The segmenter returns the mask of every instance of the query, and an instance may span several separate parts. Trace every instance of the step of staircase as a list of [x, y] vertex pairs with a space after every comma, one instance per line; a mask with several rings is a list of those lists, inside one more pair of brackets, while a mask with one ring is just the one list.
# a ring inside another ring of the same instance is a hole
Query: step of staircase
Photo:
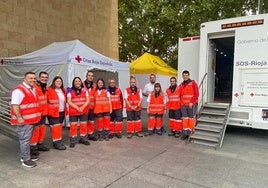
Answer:
[[220, 133], [221, 129], [222, 131], [221, 127], [214, 128], [216, 127], [203, 126], [197, 125], [199, 126], [195, 127], [195, 130], [199, 130], [204, 131], [213, 132]]
[[219, 142], [219, 139], [215, 137], [211, 136], [204, 135], [200, 134], [196, 134], [196, 133], [192, 135], [191, 138], [191, 139], [198, 140], [207, 141], [217, 143]]
[[226, 111], [213, 111], [205, 109], [199, 113], [203, 114], [210, 115], [225, 116], [226, 115]]
[[202, 117], [198, 118], [198, 120], [196, 121], [201, 122], [205, 122], [218, 124], [222, 124], [224, 120], [223, 118], [219, 119], [213, 118], [208, 118], [200, 116]]
[[218, 144], [218, 143], [206, 141], [198, 140], [193, 140], [192, 143], [193, 143], [206, 146], [217, 148]]

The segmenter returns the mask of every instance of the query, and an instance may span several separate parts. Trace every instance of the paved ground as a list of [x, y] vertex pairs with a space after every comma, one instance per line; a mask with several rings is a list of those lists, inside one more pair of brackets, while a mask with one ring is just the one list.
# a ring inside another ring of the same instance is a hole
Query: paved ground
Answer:
[[[109, 141], [97, 142], [91, 142], [91, 146], [85, 146], [78, 143], [74, 149], [67, 148], [64, 152], [52, 149], [48, 152], [41, 153], [37, 167], [30, 169], [22, 166], [19, 160], [17, 139], [10, 132], [6, 132], [0, 129], [0, 187], [76, 187], [107, 187], [116, 188], [120, 187], [151, 188], [157, 187], [194, 188], [208, 187], [213, 188], [233, 188], [237, 187], [246, 188], [258, 187], [259, 188], [268, 187], [268, 131], [232, 128], [228, 128], [222, 149], [218, 150], [193, 144], [187, 144], [183, 141], [169, 137], [166, 134], [162, 136], [155, 135], [143, 138], [134, 137], [128, 140], [125, 136], [120, 140], [115, 138]], [[69, 144], [67, 139], [68, 131], [66, 128], [64, 131], [66, 145]], [[49, 133], [45, 142], [52, 148]], [[146, 114], [143, 118], [146, 122]], [[167, 124], [167, 118], [164, 123]]]

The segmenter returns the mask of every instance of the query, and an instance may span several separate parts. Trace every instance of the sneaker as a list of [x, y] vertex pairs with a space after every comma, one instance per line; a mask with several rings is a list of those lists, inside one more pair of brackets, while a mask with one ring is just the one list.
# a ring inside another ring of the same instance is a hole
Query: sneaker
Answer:
[[175, 132], [175, 133], [174, 137], [179, 138], [181, 136], [181, 132]]
[[[37, 156], [31, 156], [31, 160], [34, 161], [40, 160], [39, 159], [39, 157]], [[23, 162], [23, 159], [21, 157], [20, 161]]]
[[175, 132], [171, 131], [173, 132], [168, 133], [168, 136], [175, 136]]
[[127, 136], [128, 140], [129, 139], [133, 137], [133, 133], [128, 133]]
[[93, 141], [97, 141], [99, 139], [93, 134], [88, 134], [88, 139]]
[[137, 132], [136, 135], [138, 137], [143, 137], [143, 134], [141, 132]]
[[27, 161], [22, 161], [22, 166], [29, 167], [27, 168], [32, 168], [38, 165], [33, 161], [31, 159]]
[[109, 137], [107, 137], [106, 136], [105, 141], [109, 141]]
[[37, 147], [35, 146], [31, 146], [30, 149], [30, 154], [35, 156], [39, 156], [40, 153], [39, 152]]
[[70, 146], [68, 147], [73, 148], [75, 147], [75, 143], [70, 143]]
[[155, 133], [151, 130], [150, 130], [146, 132], [145, 132], [144, 136], [149, 136], [154, 134]]
[[160, 129], [158, 130], [157, 128], [156, 133], [158, 135], [162, 135], [162, 131]]
[[53, 143], [53, 145], [54, 149], [61, 150], [66, 150], [66, 145], [65, 147], [62, 143], [56, 144]]
[[39, 159], [39, 157], [37, 156], [31, 156], [31, 160], [34, 161], [40, 160]]
[[49, 147], [48, 149], [43, 143], [41, 144], [36, 145], [38, 146], [38, 151], [49, 151]]
[[121, 133], [116, 133], [115, 136], [119, 139], [123, 138], [122, 137]]
[[80, 138], [79, 143], [86, 145], [90, 145], [90, 143], [86, 140], [81, 139]]
[[109, 135], [110, 140], [111, 139], [116, 135], [112, 133], [110, 134]]

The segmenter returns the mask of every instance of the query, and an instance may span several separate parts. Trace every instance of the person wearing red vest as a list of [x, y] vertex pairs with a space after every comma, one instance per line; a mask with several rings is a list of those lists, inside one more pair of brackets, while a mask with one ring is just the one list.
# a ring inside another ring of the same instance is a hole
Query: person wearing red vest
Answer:
[[149, 95], [147, 99], [147, 103], [148, 103], [147, 107], [148, 119], [148, 130], [145, 135], [145, 136], [154, 134], [154, 128], [156, 132], [156, 134], [161, 135], [162, 135], [161, 126], [162, 128], [163, 120], [163, 116], [166, 112], [166, 107], [165, 103], [166, 103], [164, 92], [163, 94], [160, 83], [155, 83], [154, 85], [154, 89]]
[[39, 151], [49, 151], [49, 148], [46, 147], [43, 142], [44, 142], [46, 131], [46, 124], [45, 126], [47, 115], [47, 84], [49, 77], [48, 73], [43, 71], [39, 73], [39, 79], [35, 85], [36, 93], [37, 91], [37, 96], [39, 104], [39, 109], [41, 113], [41, 119], [37, 126], [34, 127], [34, 129], [32, 137], [30, 142], [31, 148], [31, 154], [34, 155], [39, 155]]
[[181, 110], [180, 112], [181, 105], [180, 107], [180, 93], [181, 93], [180, 89], [177, 85], [177, 80], [175, 77], [171, 77], [170, 80], [170, 87], [166, 89], [166, 93], [168, 98], [167, 105], [168, 110], [169, 108], [169, 124], [171, 132], [167, 135], [171, 136], [175, 136], [177, 138], [180, 136], [182, 129]]
[[87, 123], [88, 111], [89, 97], [87, 89], [84, 88], [82, 82], [81, 78], [77, 77], [75, 77], [72, 82], [72, 87], [68, 92], [67, 97], [67, 101], [69, 105], [69, 114], [70, 128], [69, 132], [70, 140], [70, 148], [71, 148], [75, 147], [77, 136], [78, 120], [80, 123], [80, 127], [79, 125], [80, 131], [80, 136], [79, 143], [81, 143], [85, 145], [90, 145], [90, 143], [86, 140], [87, 132]]
[[136, 133], [136, 136], [141, 137], [143, 137], [142, 131], [141, 112], [142, 93], [141, 89], [136, 86], [136, 79], [135, 77], [131, 77], [130, 80], [130, 87], [126, 88], [124, 93], [124, 97], [126, 105], [127, 119], [127, 138], [132, 138], [133, 134]]
[[63, 86], [63, 81], [61, 77], [59, 76], [55, 76], [51, 84], [47, 91], [48, 109], [48, 119], [50, 127], [53, 143], [53, 147], [56, 149], [60, 150], [64, 150], [67, 148], [63, 145], [62, 140], [62, 125], [65, 117], [66, 99], [66, 92]]
[[16, 126], [16, 131], [19, 139], [20, 149], [21, 161], [23, 166], [32, 168], [36, 166], [36, 163], [34, 161], [38, 160], [38, 156], [31, 156], [30, 151], [30, 141], [33, 131], [34, 126], [39, 122], [41, 118], [41, 114], [39, 111], [38, 105], [37, 94], [34, 87], [36, 79], [35, 73], [31, 72], [27, 72], [24, 76], [24, 82], [16, 87], [12, 92], [11, 101], [11, 106], [10, 113], [11, 117], [10, 124]]
[[116, 87], [116, 84], [115, 79], [110, 79], [109, 81], [109, 85], [108, 90], [110, 94], [111, 103], [112, 107], [112, 112], [110, 116], [111, 116], [110, 123], [110, 133], [109, 137], [112, 138], [115, 136], [118, 138], [121, 138], [122, 136], [123, 124], [123, 113], [122, 115], [123, 107], [123, 97], [122, 92], [120, 88]]
[[182, 75], [183, 81], [180, 85], [181, 91], [181, 108], [182, 118], [183, 130], [183, 134], [181, 138], [182, 140], [185, 139], [191, 135], [194, 129], [196, 123], [195, 116], [197, 109], [198, 99], [199, 95], [199, 91], [197, 83], [193, 80], [190, 79], [190, 75], [189, 71], [186, 70], [182, 72]]
[[93, 141], [97, 141], [99, 139], [95, 136], [94, 131], [94, 94], [96, 86], [93, 82], [94, 76], [93, 72], [89, 70], [88, 70], [86, 75], [86, 79], [83, 83], [84, 87], [88, 89], [89, 97], [89, 104], [88, 121], [87, 125], [88, 133], [88, 139]]
[[110, 98], [110, 94], [106, 88], [105, 89], [105, 84], [104, 80], [100, 78], [100, 79], [97, 80], [96, 85], [96, 90], [94, 93], [95, 104], [94, 109], [94, 114], [96, 119], [96, 123], [98, 132], [98, 137], [99, 141], [103, 141], [104, 139], [107, 141], [109, 141], [109, 136], [110, 118], [110, 114], [112, 111], [111, 101]]

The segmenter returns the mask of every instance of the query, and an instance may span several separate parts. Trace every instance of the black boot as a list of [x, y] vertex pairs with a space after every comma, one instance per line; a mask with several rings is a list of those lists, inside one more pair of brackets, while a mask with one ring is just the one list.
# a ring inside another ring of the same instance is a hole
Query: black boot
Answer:
[[88, 139], [93, 141], [97, 141], [99, 139], [93, 134], [95, 133], [91, 134], [88, 134]]
[[70, 148], [74, 148], [75, 146], [76, 141], [76, 137], [70, 137]]
[[181, 136], [181, 132], [176, 131], [174, 137], [179, 138]]
[[103, 133], [104, 135], [103, 131], [98, 131], [98, 139], [99, 141], [103, 141], [104, 140], [104, 136]]
[[40, 153], [39, 153], [37, 145], [33, 146], [30, 146], [30, 154], [34, 156], [39, 156]]
[[60, 140], [53, 142], [53, 147], [58, 150], [66, 150], [66, 146], [63, 145], [61, 140]]
[[105, 141], [109, 141], [109, 130], [104, 130], [104, 133]]
[[114, 133], [110, 133], [109, 136], [110, 140], [111, 139], [116, 135]]
[[39, 143], [37, 144], [38, 150], [39, 151], [49, 151], [49, 147], [48, 149], [43, 143]]
[[172, 129], [170, 133], [168, 133], [168, 136], [175, 136], [175, 133]]
[[122, 138], [122, 134], [120, 133], [116, 133], [115, 136], [120, 139]]

